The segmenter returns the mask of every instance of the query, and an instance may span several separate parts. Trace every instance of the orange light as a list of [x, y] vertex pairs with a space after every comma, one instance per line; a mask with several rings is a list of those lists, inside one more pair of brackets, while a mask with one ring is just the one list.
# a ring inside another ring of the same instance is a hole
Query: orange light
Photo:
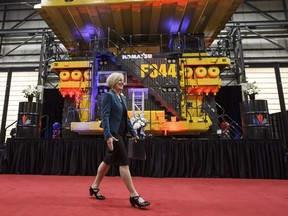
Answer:
[[68, 93], [66, 90], [60, 89], [61, 94], [64, 98]]
[[203, 91], [207, 96], [211, 90], [211, 88], [204, 88]]
[[69, 96], [72, 97], [73, 97], [74, 93], [74, 91], [70, 89], [68, 92]]
[[204, 89], [202, 88], [197, 88], [196, 91], [197, 92], [195, 93], [202, 94]]
[[189, 87], [188, 90], [188, 94], [192, 94], [194, 90], [192, 87]]
[[211, 91], [215, 96], [216, 94], [219, 90], [219, 88], [212, 88]]

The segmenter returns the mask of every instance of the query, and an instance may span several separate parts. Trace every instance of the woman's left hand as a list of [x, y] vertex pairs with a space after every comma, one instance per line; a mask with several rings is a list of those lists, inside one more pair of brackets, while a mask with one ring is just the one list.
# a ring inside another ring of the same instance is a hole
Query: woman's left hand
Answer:
[[137, 142], [137, 141], [139, 138], [140, 137], [136, 136], [131, 139], [133, 139], [136, 144]]

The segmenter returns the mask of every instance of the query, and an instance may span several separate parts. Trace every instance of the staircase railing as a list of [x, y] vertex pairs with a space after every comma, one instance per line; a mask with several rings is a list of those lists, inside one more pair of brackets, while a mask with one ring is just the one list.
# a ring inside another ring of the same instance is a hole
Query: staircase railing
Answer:
[[[138, 52], [125, 38], [118, 34], [114, 29], [108, 28], [106, 34], [103, 35], [107, 35], [106, 42], [107, 53], [112, 61], [119, 66], [132, 75], [147, 88], [149, 89], [149, 94], [153, 96], [155, 100], [159, 102], [166, 110], [179, 119], [181, 119], [181, 115], [180, 98], [181, 98], [180, 93], [178, 76], [172, 81], [168, 79], [146, 58], [141, 58], [141, 61], [149, 65], [150, 71], [146, 73], [143, 70], [135, 60], [131, 58], [122, 59], [122, 55], [126, 52], [129, 47], [133, 54], [144, 55]], [[151, 78], [150, 75], [156, 70], [160, 78]], [[117, 53], [110, 52], [112, 47], [117, 49]], [[102, 51], [105, 47], [105, 43], [101, 43], [102, 45]], [[141, 73], [146, 75], [143, 77], [141, 77]], [[167, 91], [167, 89], [171, 89], [171, 91]], [[101, 39], [105, 41], [105, 38]]]
[[224, 108], [220, 106], [217, 102], [210, 97], [208, 96], [204, 96], [209, 99], [210, 103], [210, 105], [207, 101], [203, 100], [203, 110], [210, 118], [214, 126], [220, 130], [221, 130], [221, 132], [220, 136], [225, 139], [242, 139], [243, 137], [242, 130], [241, 126], [228, 115], [225, 112]]

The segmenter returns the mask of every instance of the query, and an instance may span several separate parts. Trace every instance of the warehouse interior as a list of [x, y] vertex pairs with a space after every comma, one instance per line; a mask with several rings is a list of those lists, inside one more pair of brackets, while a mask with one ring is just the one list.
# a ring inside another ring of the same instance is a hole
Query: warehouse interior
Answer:
[[[83, 86], [75, 90], [73, 82], [65, 82], [67, 71], [78, 69], [95, 71], [101, 75], [113, 71], [127, 71], [127, 93], [128, 102], [133, 118], [135, 104], [129, 96], [138, 92], [130, 89], [141, 89], [141, 93], [148, 89], [147, 98], [139, 110], [148, 120], [143, 143], [166, 143], [168, 139], [201, 142], [205, 139], [212, 147], [214, 142], [220, 143], [249, 142], [271, 147], [271, 143], [275, 144], [278, 153], [281, 157], [280, 171], [276, 174], [268, 171], [268, 176], [272, 178], [287, 178], [287, 173], [288, 121], [287, 117], [288, 95], [288, 31], [288, 0], [214, 0], [120, 1], [106, 0], [102, 2], [81, 0], [42, 1], [0, 0], [0, 58], [1, 140], [1, 153], [5, 154], [6, 146], [25, 141], [27, 145], [41, 140], [45, 142], [66, 142], [72, 138], [73, 140], [94, 139], [101, 140], [102, 131], [99, 127], [101, 120], [99, 116], [100, 105], [93, 101], [105, 87], [98, 85], [95, 92], [89, 83], [82, 82]], [[41, 104], [32, 113], [41, 112], [41, 124], [28, 128], [18, 123], [24, 119], [20, 109], [25, 109], [27, 99], [23, 97], [22, 91], [27, 85], [38, 86], [42, 93], [32, 102]], [[188, 76], [179, 74], [169, 76], [171, 65], [181, 68], [192, 68], [193, 72], [201, 77], [203, 66], [209, 67], [211, 76], [201, 84], [197, 79], [185, 82]], [[256, 97], [256, 110], [247, 110], [246, 103], [252, 103], [245, 91], [247, 84], [255, 82], [260, 90]], [[94, 168], [88, 172], [56, 170], [51, 173], [91, 175], [95, 172]], [[247, 111], [252, 115], [257, 114], [258, 124], [251, 127], [246, 118]], [[55, 122], [61, 124], [61, 137], [53, 140]], [[28, 172], [26, 168], [19, 171], [9, 166], [11, 172]], [[90, 96], [88, 108], [84, 104], [86, 96]], [[254, 174], [244, 172], [243, 177], [254, 177]], [[16, 137], [11, 137], [13, 127], [17, 129]], [[222, 176], [239, 176], [240, 172], [236, 174], [226, 173]], [[263, 178], [268, 177], [266, 172], [257, 175]], [[152, 56], [150, 64], [143, 60]], [[151, 175], [138, 171], [135, 175]], [[159, 78], [163, 73], [168, 74], [165, 79]], [[77, 101], [79, 94], [85, 95], [79, 99], [82, 103]], [[213, 63], [204, 65], [205, 59]], [[169, 88], [176, 90], [168, 94]], [[118, 174], [113, 169], [111, 175]], [[216, 69], [219, 74], [213, 76]], [[210, 173], [207, 176], [220, 174]], [[140, 66], [139, 74], [136, 72]]]

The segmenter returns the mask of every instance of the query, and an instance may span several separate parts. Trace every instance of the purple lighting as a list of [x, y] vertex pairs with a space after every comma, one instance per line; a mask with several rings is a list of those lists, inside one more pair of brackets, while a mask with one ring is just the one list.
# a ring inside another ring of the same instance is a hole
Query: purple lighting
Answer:
[[84, 25], [86, 26], [82, 29], [80, 31], [84, 40], [86, 41], [90, 41], [91, 39], [91, 35], [92, 37], [95, 33], [95, 27], [91, 24], [86, 24], [88, 25]]
[[170, 33], [174, 33], [179, 31], [180, 20], [172, 20], [170, 29]]
[[190, 19], [187, 17], [185, 17], [182, 22], [180, 32], [182, 33], [186, 33], [186, 32], [188, 28], [190, 23]]

